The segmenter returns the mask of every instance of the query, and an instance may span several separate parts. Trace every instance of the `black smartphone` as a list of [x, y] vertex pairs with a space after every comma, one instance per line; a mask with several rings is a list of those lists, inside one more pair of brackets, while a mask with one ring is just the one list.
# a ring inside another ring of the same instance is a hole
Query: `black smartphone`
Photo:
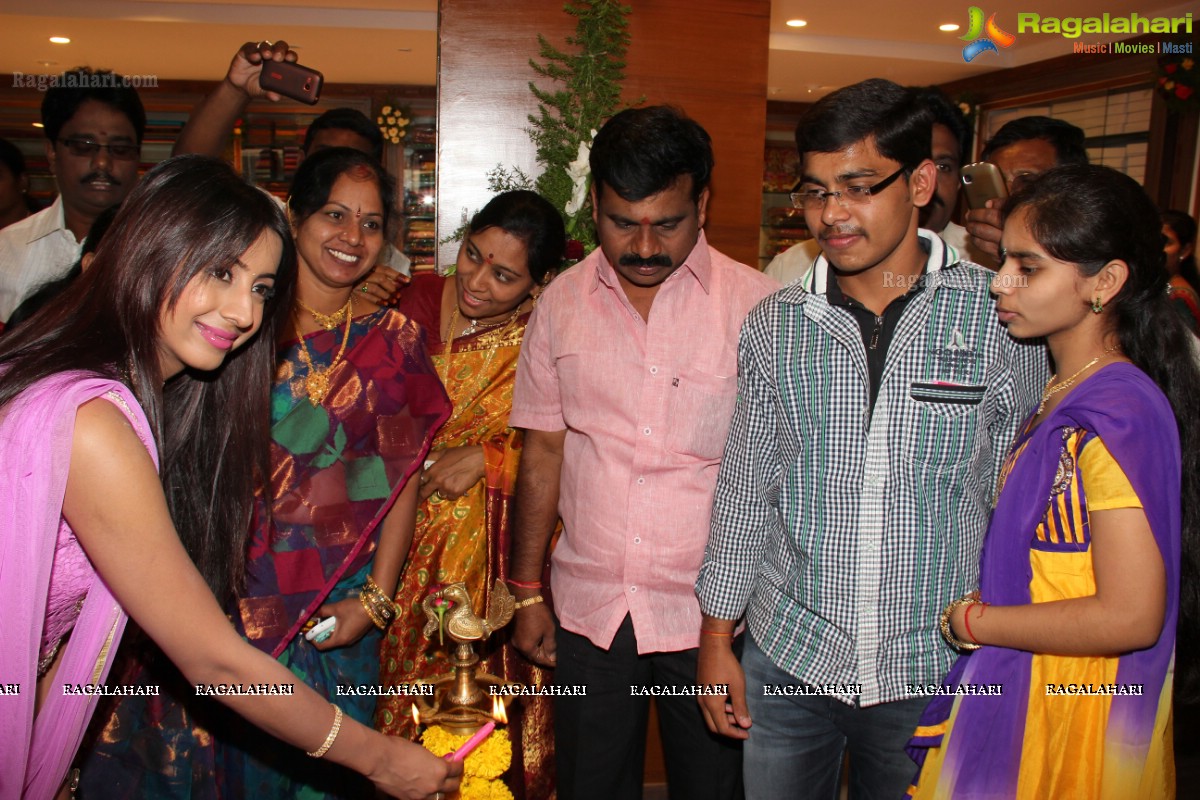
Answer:
[[324, 77], [320, 72], [296, 63], [286, 62], [267, 61], [263, 65], [260, 77], [260, 85], [264, 90], [271, 91], [309, 105], [315, 105], [319, 100]]

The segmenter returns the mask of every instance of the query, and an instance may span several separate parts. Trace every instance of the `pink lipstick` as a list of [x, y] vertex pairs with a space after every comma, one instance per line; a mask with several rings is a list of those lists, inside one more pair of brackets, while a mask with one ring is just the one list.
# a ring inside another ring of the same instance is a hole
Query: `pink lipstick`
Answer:
[[229, 351], [233, 347], [238, 337], [238, 333], [232, 333], [198, 322], [196, 324], [202, 335], [211, 345], [221, 350]]

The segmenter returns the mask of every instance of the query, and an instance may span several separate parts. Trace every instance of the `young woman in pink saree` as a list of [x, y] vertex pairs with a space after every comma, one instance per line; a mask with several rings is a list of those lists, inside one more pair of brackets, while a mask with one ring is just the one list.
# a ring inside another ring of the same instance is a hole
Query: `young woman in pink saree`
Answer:
[[[286, 220], [270, 200], [217, 160], [184, 155], [150, 170], [124, 204], [88, 272], [61, 297], [0, 343], [0, 593], [5, 611], [0, 617], [0, 679], [17, 690], [3, 699], [4, 733], [0, 737], [0, 797], [51, 798], [59, 791], [96, 704], [95, 686], [103, 683], [129, 614], [194, 684], [292, 684], [290, 672], [236, 635], [216, 598], [239, 581], [254, 487], [265, 478], [266, 428], [275, 330], [289, 310], [296, 262]], [[222, 698], [230, 708], [273, 735], [366, 775], [388, 794], [415, 799], [454, 789], [456, 768], [410, 744], [375, 734], [302, 685], [291, 695]]]

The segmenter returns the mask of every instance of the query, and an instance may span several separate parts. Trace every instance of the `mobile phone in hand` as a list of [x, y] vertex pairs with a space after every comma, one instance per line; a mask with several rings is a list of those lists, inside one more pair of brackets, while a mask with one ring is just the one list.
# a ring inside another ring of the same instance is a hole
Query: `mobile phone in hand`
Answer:
[[260, 85], [264, 90], [271, 91], [309, 105], [315, 105], [319, 100], [324, 77], [320, 72], [296, 63], [286, 62], [264, 61], [260, 77]]
[[988, 162], [978, 162], [962, 167], [961, 174], [968, 207], [972, 209], [985, 208], [988, 200], [1006, 198], [1008, 194], [1004, 178], [998, 167]]

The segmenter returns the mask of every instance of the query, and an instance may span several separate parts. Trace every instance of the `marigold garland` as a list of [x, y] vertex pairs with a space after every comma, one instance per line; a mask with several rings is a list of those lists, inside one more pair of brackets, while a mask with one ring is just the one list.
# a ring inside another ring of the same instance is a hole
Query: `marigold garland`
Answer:
[[[463, 778], [457, 797], [461, 800], [514, 800], [511, 791], [498, 779], [510, 767], [512, 759], [512, 744], [506, 729], [498, 728], [465, 759]], [[453, 752], [468, 740], [471, 736], [455, 734], [436, 724], [426, 729], [422, 738], [422, 745], [435, 755], [442, 756]]]

